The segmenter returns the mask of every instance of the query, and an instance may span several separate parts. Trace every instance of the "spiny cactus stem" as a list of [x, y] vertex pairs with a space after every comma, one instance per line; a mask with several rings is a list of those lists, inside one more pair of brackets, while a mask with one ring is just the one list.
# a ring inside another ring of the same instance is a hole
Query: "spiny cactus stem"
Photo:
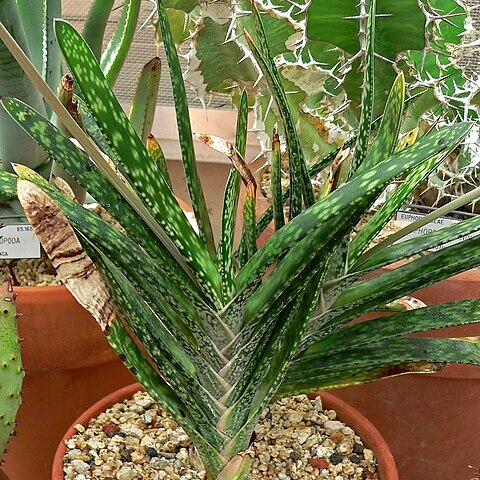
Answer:
[[16, 414], [21, 402], [20, 392], [24, 373], [21, 363], [20, 347], [18, 335], [16, 309], [15, 300], [17, 295], [13, 290], [13, 281], [11, 275], [6, 275], [0, 294], [0, 456], [4, 453], [6, 444], [10, 435], [14, 432]]

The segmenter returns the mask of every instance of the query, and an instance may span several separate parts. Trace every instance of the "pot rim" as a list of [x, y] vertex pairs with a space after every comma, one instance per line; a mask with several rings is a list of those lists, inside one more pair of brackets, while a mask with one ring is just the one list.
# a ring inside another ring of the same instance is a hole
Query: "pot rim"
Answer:
[[[331, 394], [326, 392], [309, 395], [312, 399], [320, 395], [325, 409], [334, 409], [342, 421], [353, 428], [356, 434], [360, 436], [365, 445], [373, 451], [377, 460], [378, 473], [381, 480], [398, 480], [398, 473], [393, 455], [385, 440], [375, 426], [357, 410], [347, 403]], [[77, 433], [74, 426], [78, 424], [86, 426], [90, 420], [117, 403], [133, 396], [136, 392], [145, 389], [138, 383], [134, 383], [116, 391], [101, 399], [81, 414], [71, 425], [61, 440], [54, 456], [52, 474], [52, 480], [64, 480], [63, 463], [63, 458], [67, 450], [65, 442]]]
[[28, 286], [14, 286], [15, 291], [17, 291], [22, 294], [36, 293], [40, 290], [42, 290], [42, 293], [52, 293], [59, 294], [57, 293], [64, 290], [68, 291], [64, 285], [50, 285]]
[[[63, 291], [70, 293], [64, 285], [51, 285], [49, 286], [16, 286], [13, 288], [21, 294], [38, 293], [40, 289], [42, 293], [49, 294], [49, 293], [57, 295]], [[480, 268], [474, 268], [458, 274], [452, 277], [443, 280], [443, 282], [448, 281], [475, 282], [480, 282]], [[387, 266], [381, 268], [390, 271], [400, 265], [395, 265], [393, 266]]]

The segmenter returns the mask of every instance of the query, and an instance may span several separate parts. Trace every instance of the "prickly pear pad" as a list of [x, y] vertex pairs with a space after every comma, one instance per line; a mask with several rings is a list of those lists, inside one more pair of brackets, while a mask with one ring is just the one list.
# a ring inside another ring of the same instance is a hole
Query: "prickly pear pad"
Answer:
[[13, 291], [12, 278], [6, 275], [0, 294], [0, 458], [3, 453], [9, 437], [13, 432], [15, 427], [15, 419], [17, 411], [21, 403], [21, 387], [24, 374], [21, 362], [20, 348], [17, 325], [16, 304], [15, 299], [16, 295]]

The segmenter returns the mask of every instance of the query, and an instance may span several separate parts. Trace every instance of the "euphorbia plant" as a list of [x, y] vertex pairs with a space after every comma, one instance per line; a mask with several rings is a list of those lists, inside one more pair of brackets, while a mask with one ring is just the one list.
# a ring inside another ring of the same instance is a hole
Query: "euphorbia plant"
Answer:
[[[288, 0], [256, 0], [263, 10], [264, 26], [283, 87], [289, 92], [287, 99], [308, 159], [311, 163], [340, 144], [357, 125], [361, 93], [367, 11], [369, 2], [365, 0], [316, 0], [292, 2]], [[412, 122], [412, 117], [434, 109], [438, 111], [449, 105], [463, 116], [474, 114], [473, 97], [476, 88], [458, 62], [469, 20], [469, 12], [461, 0], [403, 0], [399, 1], [377, 0], [377, 23], [375, 45], [375, 66], [377, 73], [374, 106], [375, 115], [382, 113], [390, 86], [401, 69], [406, 74], [407, 96], [425, 92], [411, 107], [403, 122]], [[179, 41], [184, 41], [183, 49], [188, 49], [186, 78], [200, 96], [211, 92], [237, 95], [242, 86], [249, 87], [251, 97], [255, 99], [256, 131], [265, 145], [278, 116], [270, 96], [262, 94], [262, 75], [247, 50], [242, 31], [252, 25], [248, 0], [219, 0], [215, 2], [200, 2], [193, 9], [192, 2], [177, 2], [173, 7], [178, 14], [172, 17], [172, 29], [177, 32], [189, 31], [190, 35], [176, 36]]]
[[[477, 339], [409, 338], [412, 333], [479, 321], [479, 300], [462, 301], [397, 314], [351, 326], [349, 322], [364, 313], [382, 308], [405, 294], [480, 264], [480, 236], [428, 253], [430, 249], [480, 230], [480, 218], [474, 218], [414, 240], [392, 245], [391, 238], [369, 250], [372, 240], [414, 187], [460, 143], [471, 127], [463, 122], [429, 134], [413, 145], [397, 140], [404, 104], [404, 79], [400, 74], [393, 85], [382, 117], [373, 120], [374, 64], [375, 1], [371, 1], [367, 33], [362, 111], [358, 135], [337, 151], [308, 168], [257, 10], [252, 8], [252, 29], [243, 34], [265, 77], [284, 124], [285, 139], [274, 132], [273, 206], [255, 222], [256, 183], [245, 161], [247, 110], [246, 94], [239, 105], [235, 145], [205, 133], [200, 138], [229, 157], [234, 164], [225, 189], [220, 241], [215, 244], [197, 171], [184, 85], [163, 2], [158, 0], [158, 12], [172, 79], [180, 142], [191, 200], [198, 223], [198, 235], [187, 221], [172, 192], [163, 165], [156, 162], [121, 109], [92, 52], [71, 25], [59, 20], [55, 27], [59, 45], [103, 136], [98, 145], [107, 145], [105, 154], [75, 123], [44, 84], [2, 27], [0, 35], [83, 150], [35, 111], [17, 99], [1, 100], [7, 112], [123, 226], [121, 231], [72, 200], [27, 167], [15, 166], [18, 177], [2, 172], [0, 186], [5, 195], [16, 190], [24, 210], [65, 285], [94, 316], [113, 347], [150, 394], [187, 430], [210, 479], [235, 480], [248, 478], [252, 460], [252, 434], [263, 408], [275, 398], [372, 381], [397, 374], [438, 371], [446, 362], [480, 364], [480, 346]], [[353, 229], [386, 186], [399, 177], [406, 178], [377, 214], [353, 237]], [[234, 229], [241, 182], [245, 184], [242, 237], [238, 249], [234, 249]], [[291, 178], [289, 188], [281, 188], [278, 172], [282, 139], [289, 159]], [[325, 167], [329, 178], [317, 198], [309, 177]], [[412, 259], [409, 263], [365, 281], [365, 274], [402, 259]], [[257, 249], [256, 239], [274, 218], [276, 231], [264, 245]], [[283, 208], [290, 210], [286, 221]]]

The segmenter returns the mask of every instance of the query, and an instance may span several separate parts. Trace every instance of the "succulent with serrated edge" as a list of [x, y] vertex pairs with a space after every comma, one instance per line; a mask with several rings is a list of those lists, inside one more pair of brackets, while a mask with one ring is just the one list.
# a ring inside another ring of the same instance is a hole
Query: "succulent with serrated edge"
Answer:
[[[261, 6], [267, 35], [295, 121], [299, 126], [299, 133], [311, 160], [327, 152], [348, 135], [352, 126], [356, 127], [360, 104], [362, 78], [360, 66], [364, 61], [367, 0], [319, 0], [292, 2], [288, 0], [256, 0], [256, 4]], [[459, 0], [404, 0], [397, 2], [378, 0], [376, 47], [377, 88], [375, 93], [374, 112], [380, 113], [387, 98], [386, 94], [399, 70], [403, 70], [408, 79], [408, 94], [428, 90], [424, 101], [418, 102], [414, 112], [423, 114], [426, 110], [450, 108], [462, 117], [469, 115], [478, 117], [472, 98], [476, 87], [468, 79], [468, 72], [460, 66], [458, 61], [467, 27], [471, 23], [468, 8]], [[180, 15], [172, 18], [175, 24], [190, 24], [191, 36], [186, 39], [184, 47], [189, 49], [186, 79], [199, 94], [206, 93], [236, 94], [239, 87], [257, 85], [260, 90], [253, 95], [256, 100], [256, 131], [265, 143], [278, 116], [268, 96], [261, 96], [262, 80], [252, 58], [246, 52], [242, 29], [251, 25], [249, 0], [220, 0], [212, 4], [200, 2], [195, 10], [183, 8], [185, 19]], [[183, 3], [179, 2], [174, 8], [182, 9]]]
[[[310, 167], [294, 130], [274, 142], [284, 141], [294, 177], [288, 189], [278, 184], [280, 175], [274, 175], [275, 209], [269, 208], [256, 223], [254, 215], [256, 185], [245, 159], [248, 103], [245, 94], [240, 101], [235, 144], [204, 133], [198, 137], [228, 156], [234, 164], [225, 189], [221, 237], [217, 248], [212, 239], [196, 167], [185, 92], [163, 1], [158, 0], [162, 32], [173, 82], [184, 165], [197, 217], [203, 215], [198, 235], [180, 209], [165, 174], [165, 164], [156, 157], [158, 148], [146, 147], [118, 103], [95, 58], [79, 34], [67, 22], [57, 21], [55, 28], [60, 47], [81, 90], [83, 98], [109, 147], [110, 162], [36, 75], [28, 61], [0, 24], [0, 35], [66, 128], [84, 149], [79, 148], [37, 112], [20, 101], [6, 98], [1, 102], [10, 115], [122, 225], [121, 231], [75, 202], [26, 166], [15, 166], [17, 176], [0, 172], [0, 190], [9, 193], [16, 189], [27, 216], [67, 288], [93, 314], [114, 349], [146, 389], [189, 433], [210, 479], [235, 480], [248, 478], [252, 462], [251, 435], [262, 410], [276, 398], [372, 381], [398, 374], [438, 371], [447, 362], [480, 364], [480, 343], [474, 338], [446, 339], [409, 337], [413, 333], [480, 321], [480, 300], [468, 300], [399, 313], [352, 326], [348, 322], [367, 312], [377, 310], [411, 292], [480, 264], [480, 237], [471, 238], [430, 254], [429, 250], [480, 230], [478, 216], [422, 237], [394, 245], [390, 238], [370, 249], [370, 243], [411, 192], [467, 135], [471, 125], [462, 123], [430, 133], [406, 148], [398, 148], [398, 129], [404, 110], [404, 78], [397, 77], [382, 118], [372, 119], [374, 59], [375, 2], [371, 2], [366, 37], [363, 107], [358, 137]], [[259, 14], [253, 7], [251, 27], [245, 35], [285, 125], [295, 126], [274, 66]], [[407, 178], [356, 238], [351, 235], [358, 222], [393, 179]], [[309, 177], [325, 167], [331, 170], [332, 181], [318, 199], [313, 198]], [[237, 251], [234, 247], [234, 234], [241, 181], [245, 184], [242, 239]], [[262, 247], [254, 242], [274, 217], [277, 229]], [[366, 274], [405, 258], [411, 262], [367, 280]], [[354, 149], [353, 160], [329, 168], [334, 160], [343, 157], [347, 148]], [[293, 206], [288, 223], [282, 220], [279, 202]]]
[[21, 390], [24, 373], [21, 361], [21, 355], [17, 324], [16, 303], [16, 295], [13, 291], [12, 280], [10, 276], [6, 276], [3, 283], [0, 294], [0, 459], [4, 452], [9, 438], [13, 433], [16, 425], [15, 420], [17, 411], [21, 404]]
[[[0, 19], [22, 47], [51, 89], [61, 88], [65, 81], [62, 77], [61, 52], [55, 39], [53, 28], [54, 18], [60, 17], [62, 12], [61, 0], [0, 0]], [[135, 31], [142, 0], [126, 0], [112, 40], [101, 55], [101, 46], [106, 26], [114, 4], [114, 0], [92, 0], [84, 31], [86, 40], [101, 60], [103, 70], [109, 81], [113, 85], [125, 61]], [[60, 165], [52, 164], [52, 159], [10, 118], [6, 112], [0, 109], [0, 156], [2, 160], [2, 169], [11, 170], [10, 163], [20, 163], [41, 172], [47, 179], [52, 171], [54, 175], [61, 176], [70, 183], [80, 201], [84, 200], [85, 194], [63, 169]], [[0, 40], [0, 56], [2, 60], [2, 68], [0, 72], [0, 96], [12, 96], [20, 99], [54, 121], [50, 107], [44, 104], [41, 94], [29, 80], [4, 44]], [[80, 111], [69, 109], [74, 117], [81, 121]], [[73, 94], [73, 85], [71, 85], [70, 98]], [[61, 129], [61, 121], [57, 124]]]

